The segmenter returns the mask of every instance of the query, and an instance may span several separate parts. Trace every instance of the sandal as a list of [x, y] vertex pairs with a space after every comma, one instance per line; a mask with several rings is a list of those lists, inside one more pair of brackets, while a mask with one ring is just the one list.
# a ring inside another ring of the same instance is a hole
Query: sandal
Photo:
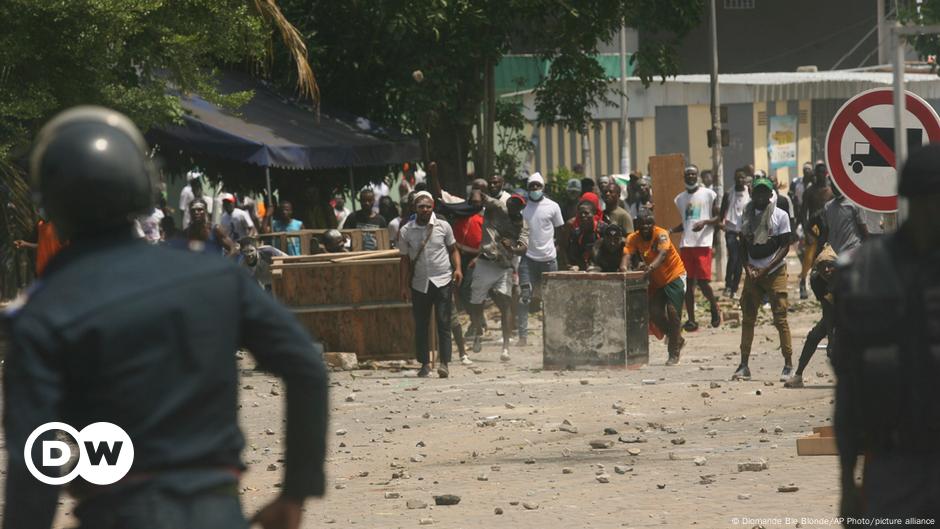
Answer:
[[687, 321], [682, 327], [684, 331], [689, 332], [695, 332], [699, 329], [699, 325], [695, 322], [691, 321]]
[[720, 326], [722, 322], [722, 318], [720, 312], [716, 309], [711, 312], [711, 327], [716, 328]]

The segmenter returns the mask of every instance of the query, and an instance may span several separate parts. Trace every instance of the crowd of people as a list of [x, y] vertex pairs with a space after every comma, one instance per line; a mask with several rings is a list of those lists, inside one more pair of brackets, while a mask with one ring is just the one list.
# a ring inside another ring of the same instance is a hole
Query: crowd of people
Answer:
[[[473, 364], [469, 355], [479, 353], [487, 326], [482, 307], [490, 300], [500, 312], [501, 361], [511, 360], [511, 346], [527, 346], [529, 315], [540, 310], [543, 274], [560, 270], [612, 272], [639, 270], [649, 282], [649, 311], [652, 334], [667, 341], [668, 365], [678, 364], [685, 341], [682, 334], [697, 331], [696, 294], [701, 292], [708, 304], [709, 326], [719, 327], [722, 321], [717, 298], [738, 299], [742, 311], [740, 361], [733, 378], [750, 379], [749, 359], [757, 316], [762, 306], [769, 308], [779, 335], [783, 366], [780, 377], [790, 387], [802, 387], [802, 374], [822, 340], [832, 333], [831, 275], [837, 256], [852, 252], [870, 234], [858, 208], [829, 183], [825, 162], [807, 163], [785, 194], [776, 178], [748, 165], [734, 170], [734, 185], [719, 197], [712, 172], [689, 165], [681, 175], [686, 189], [658, 208], [675, 207], [682, 221], [674, 226], [657, 225], [650, 177], [633, 172], [624, 187], [610, 177], [571, 179], [557, 202], [546, 193], [546, 180], [537, 172], [514, 189], [499, 175], [473, 179], [461, 194], [442, 189], [434, 163], [423, 180], [402, 182], [400, 202], [396, 205], [386, 184], [371, 184], [358, 192], [358, 208], [351, 212], [340, 195], [331, 202], [340, 228], [364, 230], [363, 250], [378, 248], [372, 230], [387, 230], [390, 244], [402, 253], [402, 297], [412, 301], [418, 330], [415, 356], [422, 365], [420, 376], [431, 374], [426, 331], [434, 307], [436, 313], [440, 355], [440, 376], [448, 376], [453, 340], [463, 365]], [[215, 201], [205, 195], [202, 173], [192, 171], [179, 197], [182, 226], [177, 230], [173, 211], [159, 195], [151, 212], [135, 219], [138, 236], [152, 243], [232, 256], [266, 289], [270, 289], [273, 257], [302, 255], [300, 236], [260, 237], [265, 234], [288, 234], [306, 229], [287, 199], [268, 209], [265, 202], [221, 192]], [[786, 256], [795, 244], [800, 258], [799, 297], [807, 298], [806, 280], [823, 307], [821, 319], [807, 337], [794, 372], [792, 338], [787, 319], [788, 303]], [[32, 239], [15, 242], [17, 247], [37, 250], [37, 273], [61, 245], [48, 222], [42, 221]], [[350, 239], [336, 228], [313, 237], [310, 252], [349, 252]], [[711, 287], [714, 252], [722, 230], [727, 252], [724, 289], [718, 292]], [[457, 316], [459, 310], [469, 314], [470, 325], [463, 330]]]
[[[759, 310], [768, 307], [778, 333], [783, 365], [779, 378], [789, 387], [803, 387], [802, 374], [823, 339], [832, 335], [832, 276], [837, 256], [849, 254], [870, 235], [857, 206], [844, 199], [830, 182], [825, 162], [806, 163], [803, 172], [784, 192], [778, 179], [748, 165], [734, 170], [734, 187], [718, 196], [712, 172], [689, 165], [681, 175], [686, 189], [660, 208], [676, 207], [682, 222], [675, 226], [657, 225], [650, 177], [632, 173], [625, 189], [609, 177], [568, 181], [560, 204], [545, 194], [546, 181], [538, 172], [528, 177], [520, 188], [513, 189], [498, 175], [472, 181], [462, 195], [442, 189], [432, 163], [427, 184], [403, 197], [392, 235], [402, 254], [402, 298], [413, 300], [417, 330], [416, 358], [422, 365], [419, 376], [430, 375], [427, 333], [432, 305], [437, 312], [440, 349], [439, 376], [448, 377], [452, 342], [457, 344], [462, 365], [472, 364], [471, 354], [480, 352], [484, 330], [483, 303], [490, 299], [500, 313], [501, 361], [509, 361], [513, 335], [517, 346], [527, 345], [529, 315], [540, 310], [543, 274], [560, 270], [602, 272], [642, 271], [649, 284], [649, 310], [651, 333], [666, 340], [669, 366], [679, 363], [685, 334], [697, 331], [696, 292], [701, 292], [708, 304], [709, 324], [714, 328], [723, 325], [718, 296], [737, 300], [742, 310], [740, 360], [733, 379], [751, 379], [749, 360]], [[807, 299], [806, 278], [823, 308], [821, 320], [808, 335], [794, 371], [792, 338], [787, 317], [789, 306], [787, 256], [795, 247], [800, 261], [800, 298]], [[715, 247], [722, 230], [727, 249], [724, 289], [719, 292], [711, 287]], [[471, 317], [468, 329], [462, 329], [456, 312], [464, 311]], [[381, 215], [364, 208], [358, 213], [367, 220]], [[369, 188], [361, 196], [363, 204], [372, 204]]]

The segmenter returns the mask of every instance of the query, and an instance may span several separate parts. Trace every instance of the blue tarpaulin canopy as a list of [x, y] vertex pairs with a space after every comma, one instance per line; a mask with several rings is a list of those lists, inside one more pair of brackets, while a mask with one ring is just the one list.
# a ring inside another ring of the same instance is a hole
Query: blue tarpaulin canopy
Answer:
[[253, 89], [254, 98], [236, 111], [223, 109], [194, 94], [180, 97], [187, 113], [183, 118], [183, 124], [154, 128], [147, 135], [151, 142], [197, 154], [206, 154], [226, 160], [268, 168], [307, 170], [363, 167], [395, 164], [421, 158], [419, 140], [383, 128], [367, 119], [324, 109], [318, 114], [282, 96], [258, 82], [229, 73], [220, 80], [219, 89], [222, 94]]

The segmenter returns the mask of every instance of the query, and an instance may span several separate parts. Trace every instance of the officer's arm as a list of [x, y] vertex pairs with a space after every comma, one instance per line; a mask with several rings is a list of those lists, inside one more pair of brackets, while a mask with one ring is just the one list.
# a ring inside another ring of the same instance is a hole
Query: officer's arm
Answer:
[[[61, 421], [60, 413], [63, 394], [63, 382], [50, 332], [33, 320], [23, 318], [13, 328], [12, 339], [13, 349], [6, 359], [4, 371], [4, 425], [8, 466], [5, 490], [3, 525], [4, 529], [39, 528], [46, 529], [51, 527], [59, 496], [59, 487], [43, 484], [29, 473], [24, 458], [24, 448], [28, 437], [34, 429], [48, 422]], [[33, 462], [41, 462], [41, 446], [44, 438], [52, 439], [52, 433], [33, 442]]]
[[285, 381], [287, 398], [286, 415], [287, 419], [285, 475], [283, 485], [283, 496], [298, 500], [311, 496], [323, 496], [325, 489], [324, 460], [326, 449], [326, 433], [328, 417], [328, 378], [322, 355], [322, 346], [311, 338], [292, 314], [250, 280], [247, 275], [240, 273], [241, 309], [243, 314], [241, 322], [242, 342], [257, 359], [259, 369], [273, 373]]

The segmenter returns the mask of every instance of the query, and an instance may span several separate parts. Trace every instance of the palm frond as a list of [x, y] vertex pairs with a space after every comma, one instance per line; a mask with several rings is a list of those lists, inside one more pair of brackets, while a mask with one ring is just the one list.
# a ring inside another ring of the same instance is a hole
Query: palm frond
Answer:
[[285, 17], [277, 4], [276, 0], [253, 0], [255, 8], [263, 17], [274, 25], [280, 34], [282, 40], [292, 57], [296, 66], [298, 78], [297, 85], [301, 95], [310, 98], [315, 104], [319, 104], [319, 90], [314, 73], [307, 59], [307, 47], [299, 31]]

